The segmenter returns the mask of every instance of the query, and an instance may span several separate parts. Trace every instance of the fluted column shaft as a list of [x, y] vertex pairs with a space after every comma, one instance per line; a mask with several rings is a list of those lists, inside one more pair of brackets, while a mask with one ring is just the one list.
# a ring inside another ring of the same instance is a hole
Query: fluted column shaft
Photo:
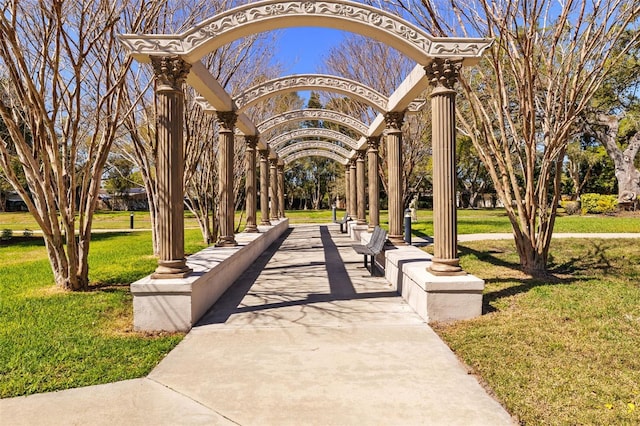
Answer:
[[270, 169], [268, 155], [269, 157], [269, 149], [259, 150], [260, 160], [260, 193], [261, 215], [261, 225], [270, 226], [269, 195], [269, 186], [270, 182], [269, 173]]
[[456, 93], [453, 89], [462, 63], [444, 59], [434, 59], [432, 63], [424, 68], [433, 88], [431, 95], [432, 115], [433, 186], [434, 202], [434, 256], [429, 271], [437, 275], [459, 275], [465, 273], [459, 265], [459, 259], [457, 253], [457, 232], [455, 138], [456, 134], [455, 119], [455, 99]]
[[227, 112], [217, 112], [217, 116], [219, 124], [219, 149], [218, 153], [219, 167], [219, 179], [220, 215], [219, 219], [220, 231], [220, 235], [216, 246], [220, 246], [224, 247], [237, 245], [234, 234], [234, 218], [235, 220], [233, 181], [234, 145], [234, 129], [237, 118], [237, 114], [232, 111]]
[[187, 276], [192, 270], [187, 267], [184, 255], [184, 192], [183, 181], [184, 165], [183, 142], [184, 122], [183, 124], [184, 96], [182, 87], [191, 66], [178, 56], [156, 57], [151, 56], [151, 60], [155, 75], [156, 85], [155, 95], [157, 108], [156, 129], [157, 155], [156, 166], [158, 197], [158, 219], [157, 227], [159, 247], [158, 266], [151, 278], [178, 278]]
[[402, 173], [402, 126], [404, 118], [404, 112], [390, 112], [385, 115], [386, 125], [388, 173], [388, 191], [389, 239], [395, 243], [403, 243], [403, 196]]
[[350, 165], [348, 162], [345, 166], [345, 208], [347, 213], [354, 216], [354, 212], [350, 210], [351, 206], [350, 195]]
[[279, 209], [278, 200], [278, 194], [277, 171], [277, 164], [278, 160], [275, 158], [269, 158], [270, 168], [270, 185], [271, 205], [270, 210], [271, 220], [278, 220]]
[[285, 217], [284, 207], [285, 203], [284, 188], [284, 165], [278, 164], [277, 168], [278, 188], [278, 199], [279, 215], [280, 219]]
[[357, 151], [356, 167], [357, 183], [357, 225], [366, 225], [366, 198], [365, 165], [365, 158], [366, 154], [365, 151]]
[[349, 192], [350, 196], [349, 198], [350, 202], [349, 211], [353, 218], [357, 218], [357, 178], [358, 180], [357, 171], [356, 160], [351, 158], [350, 163], [350, 183]]
[[247, 221], [245, 229], [245, 232], [252, 233], [258, 232], [256, 215], [257, 217], [257, 188], [256, 165], [256, 149], [258, 141], [258, 136], [245, 136], [246, 148], [245, 154], [246, 166], [246, 180], [245, 184], [246, 200], [246, 207]]
[[374, 227], [379, 226], [379, 176], [378, 171], [379, 163], [378, 150], [380, 137], [370, 137], [368, 140], [368, 149], [367, 153], [368, 157], [368, 169], [369, 203], [369, 231], [373, 231]]

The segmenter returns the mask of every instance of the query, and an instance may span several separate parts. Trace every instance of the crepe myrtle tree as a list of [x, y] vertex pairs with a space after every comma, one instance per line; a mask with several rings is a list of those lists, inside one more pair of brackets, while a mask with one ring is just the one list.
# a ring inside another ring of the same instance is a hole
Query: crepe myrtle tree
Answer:
[[[133, 63], [117, 40], [117, 33], [147, 32], [154, 28], [161, 2], [154, 0], [134, 0], [126, 2], [83, 0], [5, 0], [0, 7], [0, 68], [2, 75], [0, 90], [0, 116], [6, 128], [6, 135], [0, 142], [0, 167], [15, 191], [19, 193], [41, 229], [55, 281], [59, 287], [69, 290], [82, 290], [88, 287], [89, 264], [88, 260], [93, 214], [97, 204], [104, 167], [111, 147], [123, 119], [129, 112], [124, 103], [126, 76]], [[27, 183], [26, 187], [21, 184], [19, 175], [12, 166], [17, 159]]]
[[550, 243], [561, 194], [563, 163], [568, 144], [579, 131], [580, 115], [591, 106], [592, 99], [626, 53], [638, 44], [640, 4], [633, 0], [575, 0], [563, 2], [548, 0], [453, 0], [445, 4], [429, 0], [393, 1], [388, 3], [412, 18], [432, 34], [438, 36], [480, 36], [495, 39], [477, 66], [464, 68], [459, 79], [460, 96], [457, 111], [458, 123], [470, 137], [490, 176], [498, 196], [504, 205], [511, 224], [522, 270], [532, 275], [546, 275]]

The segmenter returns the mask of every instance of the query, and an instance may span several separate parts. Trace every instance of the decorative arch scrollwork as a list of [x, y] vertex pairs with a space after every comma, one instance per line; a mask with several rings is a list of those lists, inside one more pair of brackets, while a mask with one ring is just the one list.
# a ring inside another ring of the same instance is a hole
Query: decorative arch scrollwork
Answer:
[[365, 103], [380, 112], [385, 112], [388, 105], [388, 98], [375, 90], [355, 81], [348, 79], [330, 75], [312, 74], [306, 75], [295, 75], [282, 77], [267, 81], [250, 88], [234, 97], [233, 99], [238, 111], [242, 111], [251, 106], [256, 104], [261, 101], [282, 93], [306, 90], [324, 90], [343, 94]]
[[190, 63], [198, 61], [208, 53], [241, 38], [261, 32], [283, 28], [307, 26], [334, 28], [357, 33], [380, 41], [400, 51], [422, 65], [428, 64], [431, 58], [444, 57], [479, 58], [485, 49], [490, 46], [491, 41], [479, 38], [451, 38], [433, 37], [411, 23], [389, 12], [364, 4], [346, 0], [326, 1], [293, 1], [269, 0], [247, 4], [218, 14], [177, 35], [165, 35], [145, 36], [130, 34], [121, 36], [122, 41], [132, 53], [142, 57], [153, 55], [177, 54], [183, 56]]
[[320, 128], [301, 128], [277, 136], [268, 141], [269, 146], [276, 150], [281, 146], [292, 140], [302, 138], [307, 138], [311, 137], [316, 138], [324, 138], [339, 142], [353, 149], [356, 149], [359, 142], [339, 132], [333, 130]]
[[304, 121], [328, 121], [340, 125], [353, 131], [361, 135], [366, 135], [368, 131], [368, 126], [357, 119], [346, 114], [336, 111], [324, 109], [303, 109], [299, 110], [294, 110], [273, 116], [257, 125], [257, 128], [261, 135], [269, 132], [280, 126], [288, 123]]
[[347, 163], [348, 159], [341, 156], [335, 153], [330, 151], [323, 150], [317, 149], [319, 150], [308, 150], [298, 151], [292, 154], [287, 157], [283, 158], [285, 165], [293, 162], [301, 158], [311, 157], [315, 156], [327, 158], [334, 160], [339, 163], [343, 165]]
[[298, 142], [287, 146], [281, 149], [276, 151], [280, 157], [285, 157], [295, 152], [303, 150], [320, 149], [325, 149], [333, 152], [347, 158], [350, 156], [350, 151], [335, 144], [330, 142], [322, 141], [306, 141], [302, 142]]

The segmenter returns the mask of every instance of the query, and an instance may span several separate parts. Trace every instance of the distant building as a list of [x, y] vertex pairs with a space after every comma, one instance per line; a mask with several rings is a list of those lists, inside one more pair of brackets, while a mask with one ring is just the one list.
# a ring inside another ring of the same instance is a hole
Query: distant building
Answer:
[[17, 212], [24, 211], [24, 212], [28, 211], [27, 205], [22, 199], [20, 195], [16, 192], [8, 192], [4, 201], [4, 211], [11, 212]]
[[131, 211], [148, 210], [149, 207], [146, 189], [138, 187], [114, 194], [111, 194], [101, 189], [99, 196], [99, 202], [98, 209], [118, 211]]

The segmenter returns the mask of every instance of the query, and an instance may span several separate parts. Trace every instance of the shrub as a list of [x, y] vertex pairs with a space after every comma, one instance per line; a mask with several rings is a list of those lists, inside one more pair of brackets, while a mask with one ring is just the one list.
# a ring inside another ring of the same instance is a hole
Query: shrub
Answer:
[[583, 194], [581, 197], [581, 208], [583, 214], [592, 213], [598, 214], [609, 213], [613, 213], [617, 211], [618, 200], [616, 195]]
[[578, 201], [561, 201], [560, 205], [564, 208], [567, 215], [573, 215], [580, 214], [581, 212], [581, 203]]
[[9, 240], [11, 239], [13, 235], [13, 231], [10, 229], [3, 229], [0, 234], [0, 240], [5, 241]]

